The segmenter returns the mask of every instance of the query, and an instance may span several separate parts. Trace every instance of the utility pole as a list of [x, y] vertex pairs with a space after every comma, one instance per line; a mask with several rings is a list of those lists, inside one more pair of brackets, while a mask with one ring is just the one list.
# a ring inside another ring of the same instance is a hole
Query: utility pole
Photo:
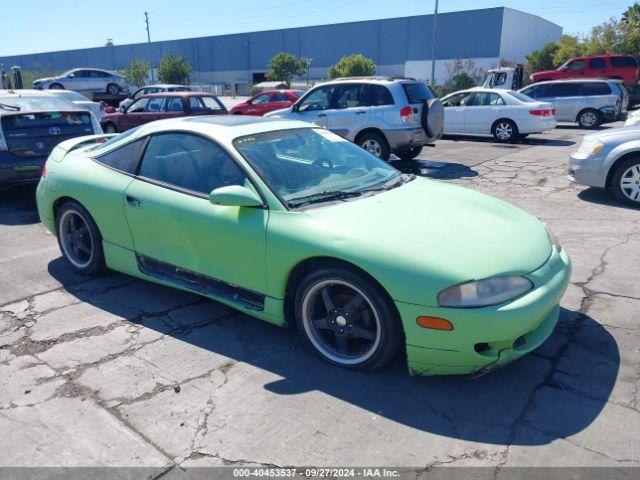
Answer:
[[[149, 45], [151, 42], [150, 36], [149, 19], [149, 14], [146, 10], [144, 13], [145, 17], [146, 29]], [[153, 66], [152, 62], [151, 64], [151, 75], [152, 83], [155, 82]]]
[[432, 49], [432, 54], [431, 77], [431, 86], [434, 87], [435, 83], [435, 74], [436, 52], [436, 29], [437, 25], [438, 5], [438, 0], [435, 0], [435, 5], [433, 17], [433, 26]]
[[314, 59], [312, 58], [308, 58], [307, 61], [307, 88], [309, 88], [310, 80], [310, 72], [311, 64]]

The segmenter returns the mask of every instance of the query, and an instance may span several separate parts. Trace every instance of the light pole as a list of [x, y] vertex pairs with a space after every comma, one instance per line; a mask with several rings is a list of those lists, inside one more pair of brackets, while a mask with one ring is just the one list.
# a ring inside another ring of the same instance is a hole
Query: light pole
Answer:
[[438, 4], [438, 0], [435, 0], [435, 5], [433, 17], [433, 25], [432, 48], [432, 54], [431, 77], [431, 86], [434, 87], [435, 83], [435, 73], [436, 51], [436, 30], [437, 24]]
[[[150, 37], [149, 18], [149, 14], [146, 10], [144, 13], [145, 17], [146, 29], [149, 45], [151, 42]], [[152, 63], [151, 66], [151, 75], [152, 83], [156, 82], [155, 81], [153, 67]]]
[[311, 64], [314, 59], [312, 58], [308, 58], [307, 61], [307, 88], [309, 88], [310, 80], [310, 72]]

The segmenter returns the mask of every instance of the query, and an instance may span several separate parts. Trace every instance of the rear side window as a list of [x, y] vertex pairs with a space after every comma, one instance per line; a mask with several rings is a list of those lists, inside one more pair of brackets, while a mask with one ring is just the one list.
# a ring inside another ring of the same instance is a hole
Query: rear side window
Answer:
[[392, 96], [388, 89], [382, 85], [371, 84], [369, 87], [369, 104], [373, 106], [394, 105], [394, 101]]
[[592, 83], [584, 83], [582, 86], [582, 94], [586, 96], [606, 95], [610, 95], [612, 93], [610, 87], [606, 83], [602, 82], [594, 82]]
[[548, 89], [548, 85], [537, 85], [529, 88], [522, 91], [523, 94], [527, 96], [535, 99], [539, 98], [543, 98], [547, 96]]
[[225, 109], [214, 97], [193, 97], [189, 97], [189, 102], [191, 111], [210, 111], [214, 110], [216, 111]]
[[139, 139], [95, 158], [99, 163], [128, 174], [135, 174], [136, 167], [144, 144], [145, 139]]
[[615, 56], [610, 58], [611, 63], [614, 68], [631, 67], [638, 67], [637, 61], [633, 57], [629, 56]]
[[181, 97], [168, 97], [167, 100], [166, 107], [166, 111], [169, 112], [183, 112], [183, 102]]
[[278, 92], [273, 94], [272, 93], [271, 100], [273, 102], [289, 102], [292, 100], [284, 93]]
[[602, 58], [591, 58], [593, 59], [589, 59], [588, 66], [589, 64], [589, 69], [606, 69], [606, 63], [604, 59]]
[[549, 84], [547, 94], [546, 96], [551, 97], [563, 97], [580, 96], [582, 92], [581, 91], [581, 84], [571, 82], [573, 83], [565, 83]]
[[435, 97], [436, 96], [430, 88], [430, 87], [425, 84], [415, 82], [417, 83], [402, 83], [403, 88], [410, 104], [422, 103]]

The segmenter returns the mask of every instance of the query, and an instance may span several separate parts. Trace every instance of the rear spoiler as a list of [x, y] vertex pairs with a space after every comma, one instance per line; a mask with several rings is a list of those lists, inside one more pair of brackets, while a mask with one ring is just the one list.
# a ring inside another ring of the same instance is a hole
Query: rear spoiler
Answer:
[[99, 134], [97, 135], [93, 135], [78, 137], [64, 141], [58, 144], [56, 148], [61, 150], [65, 153], [90, 145], [103, 143], [112, 138], [118, 134]]

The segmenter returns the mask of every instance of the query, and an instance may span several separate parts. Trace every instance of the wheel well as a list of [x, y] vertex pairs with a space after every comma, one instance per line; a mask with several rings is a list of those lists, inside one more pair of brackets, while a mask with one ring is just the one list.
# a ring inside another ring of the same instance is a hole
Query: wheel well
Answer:
[[354, 143], [359, 143], [359, 139], [364, 135], [368, 133], [374, 133], [383, 137], [388, 145], [388, 141], [386, 137], [383, 132], [379, 129], [374, 127], [369, 127], [371, 128], [366, 128], [359, 132], [354, 139]]
[[[57, 221], [58, 210], [65, 202], [70, 201], [75, 203], [79, 205], [86, 211], [93, 221], [102, 239], [102, 234], [101, 230], [90, 211], [81, 202], [74, 198], [66, 196], [64, 196], [57, 199], [53, 202], [53, 207], [54, 221], [58, 222]], [[55, 228], [57, 229], [57, 224]]]
[[52, 82], [49, 87], [50, 90], [54, 85], [58, 85], [59, 86], [63, 89], [64, 89], [64, 85], [60, 84], [62, 83], [56, 82]]
[[304, 277], [312, 271], [323, 268], [341, 268], [354, 271], [366, 277], [378, 286], [385, 294], [392, 307], [397, 310], [391, 297], [384, 287], [372, 276], [367, 272], [361, 268], [347, 261], [332, 257], [313, 257], [304, 260], [297, 264], [291, 271], [287, 280], [285, 291], [284, 306], [284, 311], [285, 319], [288, 325], [295, 325], [294, 312], [296, 289], [297, 286]]
[[605, 188], [611, 188], [611, 184], [612, 178], [618, 165], [628, 159], [636, 157], [640, 157], [640, 151], [634, 151], [623, 155], [614, 161], [614, 162], [610, 167], [606, 177]]

